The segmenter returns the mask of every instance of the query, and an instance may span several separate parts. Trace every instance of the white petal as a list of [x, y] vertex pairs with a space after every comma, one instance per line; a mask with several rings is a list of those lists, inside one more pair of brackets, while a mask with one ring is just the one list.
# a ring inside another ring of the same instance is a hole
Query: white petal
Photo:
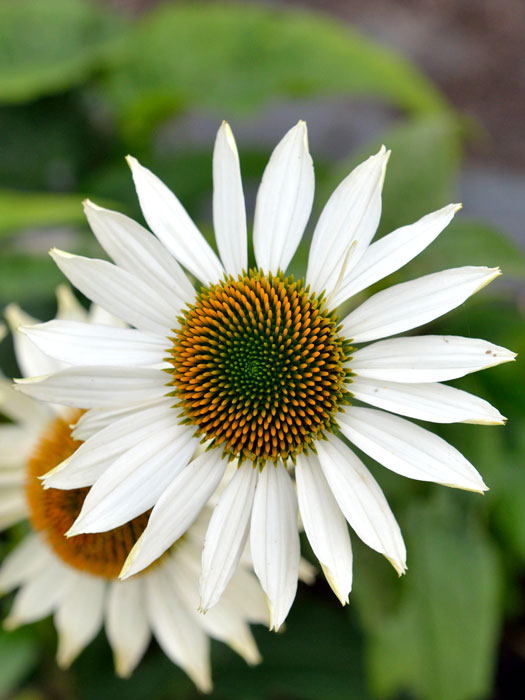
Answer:
[[182, 543], [180, 547], [175, 550], [172, 555], [164, 560], [165, 567], [169, 574], [174, 586], [182, 601], [193, 616], [197, 623], [201, 627], [212, 637], [228, 644], [250, 664], [258, 663], [261, 659], [256, 645], [249, 628], [239, 612], [237, 601], [233, 602], [223, 600], [205, 615], [197, 613], [198, 597], [197, 583], [199, 571], [199, 558]]
[[389, 275], [402, 267], [426, 248], [443, 230], [450, 222], [456, 212], [462, 207], [458, 204], [451, 204], [439, 210], [423, 217], [413, 224], [399, 228], [370, 245], [355, 266], [351, 268], [343, 278], [342, 282], [331, 301], [333, 306], [337, 306], [347, 299]]
[[413, 418], [440, 423], [453, 423], [458, 422], [491, 425], [503, 424], [506, 419], [492, 406], [487, 401], [468, 393], [446, 385], [436, 383], [408, 384], [378, 380], [358, 376], [353, 378], [351, 392], [355, 398], [379, 408]]
[[249, 463], [244, 463], [239, 468], [222, 493], [211, 517], [205, 538], [202, 556], [202, 571], [200, 582], [201, 609], [205, 612], [217, 603], [237, 568], [247, 537], [247, 528], [252, 506], [259, 471]]
[[40, 432], [45, 427], [52, 416], [52, 414], [48, 406], [35, 401], [15, 390], [12, 382], [5, 379], [0, 376], [0, 393], [1, 411], [14, 421], [22, 423], [24, 427], [28, 427], [36, 432]]
[[432, 321], [458, 306], [501, 274], [499, 268], [473, 267], [461, 267], [427, 275], [417, 279], [390, 287], [373, 295], [342, 320], [342, 334], [356, 343], [374, 340], [403, 332]]
[[84, 210], [92, 229], [101, 245], [119, 267], [123, 268], [141, 279], [175, 307], [179, 309], [195, 297], [195, 290], [180, 266], [161, 243], [148, 231], [136, 222], [120, 213], [102, 208], [87, 200], [84, 203]]
[[176, 475], [186, 466], [198, 444], [198, 440], [192, 437], [194, 431], [192, 427], [172, 426], [163, 430], [158, 430], [148, 443], [140, 443], [126, 452], [109, 467], [89, 491], [79, 515], [70, 530], [65, 534], [69, 537], [77, 534], [110, 530], [119, 526], [151, 508]]
[[295, 473], [300, 514], [310, 544], [322, 567], [328, 582], [343, 605], [348, 603], [352, 582], [352, 550], [346, 521], [324, 477], [320, 466], [316, 458], [298, 455]]
[[84, 648], [91, 642], [102, 626], [104, 611], [104, 597], [106, 585], [102, 579], [82, 574], [76, 574], [75, 579], [59, 603], [54, 616], [54, 620], [58, 635], [57, 664], [62, 668], [67, 668]]
[[67, 459], [45, 475], [43, 481], [45, 488], [74, 489], [92, 485], [115, 461], [130, 449], [142, 443], [152, 442], [158, 432], [178, 425], [178, 417], [164, 399], [163, 402], [143, 409], [112, 423], [88, 439]]
[[266, 273], [271, 272], [276, 273], [278, 269], [285, 271], [299, 244], [311, 212], [314, 193], [314, 174], [312, 160], [308, 150], [307, 129], [304, 121], [299, 121], [297, 125], [289, 130], [274, 150], [264, 172], [261, 184], [258, 191], [255, 212], [253, 238], [254, 249], [257, 265]]
[[299, 536], [297, 522], [297, 499], [290, 476], [281, 463], [276, 466], [268, 463], [263, 469], [258, 480], [252, 511], [250, 534], [250, 544], [255, 572], [267, 597], [270, 610], [270, 629], [279, 630], [287, 615], [296, 595], [300, 554]]
[[[15, 468], [24, 471], [24, 463], [29, 457], [40, 435], [41, 434], [32, 427], [22, 425], [1, 423], [0, 426], [0, 469], [10, 469]], [[0, 410], [4, 408], [0, 403]]]
[[160, 336], [127, 328], [115, 328], [72, 321], [53, 320], [46, 323], [30, 326], [22, 327], [22, 331], [41, 351], [62, 362], [76, 366], [81, 365], [130, 366], [158, 364], [162, 362], [167, 352], [168, 341]]
[[55, 318], [59, 320], [72, 321], [87, 322], [89, 315], [87, 311], [77, 299], [68, 284], [64, 283], [58, 285], [55, 291], [57, 302], [57, 312]]
[[0, 499], [0, 531], [7, 529], [27, 516], [27, 506], [25, 496], [23, 490], [18, 487], [6, 489], [4, 488]]
[[217, 134], [213, 157], [213, 216], [215, 235], [218, 249], [226, 272], [234, 276], [239, 275], [248, 268], [246, 219], [245, 205], [239, 161], [235, 140], [229, 125], [224, 121]]
[[127, 323], [145, 332], [158, 333], [164, 338], [175, 324], [177, 312], [160, 294], [139, 278], [126, 270], [106, 261], [73, 255], [53, 248], [50, 254], [60, 269], [75, 287], [91, 300]]
[[167, 375], [158, 369], [107, 367], [84, 367], [68, 368], [48, 377], [31, 379], [15, 380], [17, 389], [34, 398], [82, 408], [105, 407], [115, 407], [122, 404], [153, 400], [166, 394]]
[[140, 539], [129, 553], [120, 575], [121, 578], [126, 578], [144, 569], [159, 557], [177, 540], [184, 535], [195, 520], [218, 485], [224, 473], [227, 462], [221, 458], [221, 450], [215, 449], [200, 455], [183, 469], [159, 498], [152, 511], [147, 526]]
[[111, 424], [125, 417], [136, 415], [146, 409], [153, 408], [160, 405], [171, 407], [173, 403], [173, 399], [164, 397], [153, 401], [140, 403], [113, 409], [96, 408], [87, 410], [80, 418], [74, 426], [72, 435], [75, 439], [84, 441], [88, 439]]
[[128, 156], [127, 160], [131, 170], [143, 214], [150, 228], [176, 259], [202, 282], [207, 285], [218, 281], [224, 276], [224, 270], [219, 260], [173, 192], [158, 178], [134, 158]]
[[[22, 464], [17, 467], [5, 467], [0, 461], [0, 491], [14, 487], [22, 489], [25, 480], [25, 470]], [[1, 443], [1, 435], [0, 437], [0, 445]]]
[[163, 567], [155, 567], [144, 579], [147, 590], [146, 598], [148, 615], [151, 627], [157, 640], [168, 657], [185, 671], [202, 692], [210, 692], [212, 688], [209, 653], [209, 638], [190, 615], [180, 600], [169, 579]]
[[4, 593], [9, 591], [18, 586], [26, 581], [30, 581], [35, 578], [39, 571], [43, 570], [53, 558], [49, 551], [36, 534], [30, 534], [25, 537], [20, 544], [13, 549], [5, 558], [0, 569], [0, 592]]
[[268, 607], [265, 596], [254, 573], [250, 562], [250, 570], [243, 568], [242, 562], [233, 575], [221, 598], [221, 602], [229, 602], [246, 621], [253, 623], [263, 624], [267, 626], [270, 624]]
[[126, 582], [115, 581], [110, 583], [108, 592], [105, 629], [108, 639], [113, 651], [115, 670], [117, 675], [124, 678], [129, 677], [143, 656], [148, 646], [151, 636], [149, 624], [145, 609], [144, 582], [140, 577]]
[[355, 352], [350, 363], [352, 369], [357, 375], [376, 379], [400, 382], [417, 383], [446, 381], [460, 377], [470, 373], [511, 361], [516, 357], [515, 353], [484, 340], [452, 336], [426, 335], [428, 336], [398, 338], [379, 341]]
[[406, 551], [400, 530], [381, 489], [373, 477], [358, 457], [336, 436], [329, 434], [326, 441], [318, 441], [316, 445], [320, 463], [331, 490], [345, 517], [363, 542], [386, 557], [400, 575], [406, 570]]
[[464, 457], [460, 452], [436, 435], [400, 417], [370, 408], [352, 407], [338, 418], [343, 434], [360, 449], [387, 468], [409, 478], [440, 483], [444, 485], [480, 492], [488, 490], [476, 469]]
[[34, 345], [24, 333], [20, 332], [20, 327], [39, 323], [39, 321], [33, 318], [24, 312], [15, 304], [10, 304], [4, 312], [12, 333], [15, 353], [18, 365], [23, 376], [27, 377], [32, 376], [37, 376], [54, 372], [61, 369], [62, 365], [55, 360], [50, 358]]
[[39, 620], [49, 615], [56, 607], [68, 590], [75, 576], [72, 570], [61, 564], [57, 559], [53, 558], [49, 562], [47, 566], [43, 569], [23, 587], [16, 594], [12, 609], [4, 623], [5, 629], [13, 629], [18, 626]]
[[[340, 281], [343, 266], [351, 249], [352, 266], [356, 265], [368, 246], [376, 231], [381, 213], [381, 193], [389, 154], [383, 146], [380, 151], [355, 168], [337, 188], [331, 196], [322, 212], [315, 230], [310, 249], [306, 279], [306, 284], [319, 293], [325, 291], [329, 295]], [[350, 267], [346, 265], [347, 275]]]

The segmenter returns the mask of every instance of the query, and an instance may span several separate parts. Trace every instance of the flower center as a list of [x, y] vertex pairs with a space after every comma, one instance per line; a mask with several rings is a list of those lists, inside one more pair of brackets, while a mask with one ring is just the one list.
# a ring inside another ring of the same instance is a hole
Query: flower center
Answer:
[[348, 403], [349, 395], [344, 385], [351, 372], [343, 366], [351, 349], [349, 342], [339, 336], [336, 315], [324, 309], [324, 300], [309, 292], [301, 281], [251, 270], [248, 274], [235, 278], [231, 277], [200, 291], [194, 304], [184, 311], [170, 348], [174, 391], [187, 422], [197, 425], [197, 435], [224, 447], [224, 453], [242, 460], [249, 459], [261, 466], [268, 460], [286, 459], [306, 450], [317, 439], [336, 426], [335, 416], [341, 404]]
[[29, 507], [29, 518], [34, 528], [42, 534], [57, 556], [70, 566], [93, 575], [111, 579], [117, 578], [129, 552], [144, 530], [148, 521], [149, 513], [142, 514], [124, 525], [107, 532], [91, 534], [82, 534], [68, 539], [63, 535], [71, 526], [80, 512], [89, 488], [83, 488], [68, 490], [50, 489], [44, 490], [38, 477], [44, 474], [72, 455], [82, 443], [72, 438], [70, 424], [77, 421], [80, 413], [76, 412], [66, 419], [56, 418], [39, 440], [28, 465], [28, 476], [26, 486], [26, 494]]

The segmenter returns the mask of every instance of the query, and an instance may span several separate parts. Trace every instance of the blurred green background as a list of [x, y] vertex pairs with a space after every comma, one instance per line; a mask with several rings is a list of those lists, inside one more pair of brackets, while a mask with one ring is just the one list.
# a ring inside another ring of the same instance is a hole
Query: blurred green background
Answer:
[[[211, 240], [211, 154], [214, 134], [222, 119], [229, 120], [237, 137], [250, 218], [258, 182], [272, 146], [297, 119], [307, 117], [317, 182], [316, 207], [319, 211], [332, 189], [354, 164], [384, 143], [393, 151], [386, 178], [380, 235], [470, 193], [477, 219], [467, 207], [432, 246], [387, 283], [462, 264], [501, 265], [505, 275], [458, 310], [424, 330], [484, 338], [520, 353], [525, 351], [524, 301], [525, 259], [522, 245], [498, 225], [497, 217], [479, 220], [479, 211], [497, 212], [515, 181], [502, 177], [483, 191], [464, 178], [463, 154], [476, 164], [476, 147], [491, 141], [474, 112], [466, 116], [433, 84], [413, 62], [341, 20], [342, 12], [327, 16], [300, 6], [282, 7], [272, 4], [93, 2], [86, 0], [4, 0], [0, 4], [0, 306], [16, 300], [35, 316], [46, 319], [54, 315], [54, 287], [62, 278], [46, 253], [51, 245], [90, 255], [101, 255], [83, 220], [81, 201], [85, 196], [142, 220], [124, 155], [133, 153], [167, 182]], [[284, 634], [255, 630], [265, 663], [250, 669], [226, 647], [213, 644], [214, 697], [226, 700], [332, 700], [386, 698], [402, 700], [472, 700], [521, 698], [525, 671], [525, 389], [520, 364], [508, 364], [455, 383], [493, 402], [510, 420], [505, 429], [464, 425], [435, 428], [479, 468], [491, 489], [485, 497], [407, 480], [369, 464], [384, 489], [402, 528], [408, 547], [409, 573], [399, 580], [385, 561], [353, 539], [355, 554], [354, 587], [349, 608], [341, 608], [321, 576], [313, 587], [301, 586]], [[102, 633], [66, 673], [54, 667], [55, 634], [50, 620], [10, 633], [0, 632], [0, 698], [85, 700], [199, 697], [188, 679], [153, 644], [131, 681], [114, 679], [108, 645]], [[9, 339], [0, 346], [2, 372], [18, 374]], [[304, 270], [307, 242], [293, 259], [294, 272]], [[0, 549], [7, 552], [21, 533], [16, 531], [0, 541]], [[509, 139], [501, 123], [502, 150]], [[10, 600], [0, 602], [4, 615]]]

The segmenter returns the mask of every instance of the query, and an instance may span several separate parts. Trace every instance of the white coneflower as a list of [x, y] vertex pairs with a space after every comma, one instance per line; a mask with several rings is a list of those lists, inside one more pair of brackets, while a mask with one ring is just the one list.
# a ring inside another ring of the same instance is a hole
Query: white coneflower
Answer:
[[[456, 450], [436, 435], [394, 414], [438, 422], [503, 423], [504, 417], [484, 400], [440, 383], [514, 359], [514, 354], [483, 340], [448, 336], [389, 338], [435, 319], [459, 305], [499, 274], [498, 268], [470, 267], [450, 269], [397, 285], [373, 295], [340, 320], [337, 306], [407, 263], [437, 237], [460, 207], [451, 204], [370, 244], [380, 219], [382, 186], [389, 153], [384, 148], [353, 170], [334, 192], [322, 212], [313, 235], [305, 279], [295, 280], [285, 274], [309, 219], [314, 193], [314, 177], [304, 121], [297, 123], [276, 147], [266, 168], [257, 197], [253, 235], [256, 268], [249, 269], [244, 200], [236, 145], [227, 123], [218, 130], [213, 161], [213, 215], [219, 260], [170, 189], [133, 158], [128, 159], [145, 219], [155, 236], [123, 215], [86, 203], [86, 214], [97, 239], [116, 264], [52, 250], [52, 256], [66, 276], [85, 295], [135, 328], [113, 329], [55, 321], [26, 331], [43, 352], [75, 366], [50, 376], [26, 380], [18, 387], [30, 396], [90, 409], [79, 423], [77, 437], [88, 438], [76, 454], [46, 480], [47, 485], [65, 489], [93, 486], [69, 535], [113, 529], [153, 507], [146, 531], [127, 561], [122, 576], [134, 575], [155, 560], [186, 530], [220, 482], [228, 459], [237, 459], [239, 467], [217, 502], [206, 536], [202, 560], [201, 607], [209, 610], [219, 599], [239, 561], [249, 531], [253, 564], [270, 604], [272, 628], [280, 627], [295, 597], [299, 562], [298, 505], [307, 536], [339, 600], [347, 603], [352, 579], [351, 547], [345, 519], [364, 542], [388, 558], [400, 574], [405, 570], [405, 548], [398, 526], [378, 484], [347, 443], [346, 439], [385, 466], [405, 476], [481, 492], [486, 488], [476, 469]], [[211, 445], [203, 456], [190, 460], [199, 438]], [[199, 281], [197, 292], [181, 266]], [[290, 476], [294, 468], [298, 493]]]
[[[266, 600], [252, 571], [243, 563], [220, 604], [206, 616], [198, 612], [198, 589], [202, 546], [210, 511], [205, 507], [200, 516], [162, 556], [143, 572], [129, 581], [119, 581], [118, 575], [130, 550], [144, 531], [148, 521], [147, 512], [110, 531], [67, 539], [64, 535], [78, 516], [87, 493], [87, 488], [67, 490], [43, 489], [40, 477], [82, 449], [82, 443], [73, 438], [70, 424], [77, 421], [81, 412], [74, 409], [52, 411], [49, 407], [13, 391], [9, 382], [2, 380], [0, 384], [0, 408], [14, 423], [0, 425], [0, 530], [22, 520], [29, 520], [31, 531], [8, 556], [0, 568], [0, 593], [18, 588], [11, 611], [3, 625], [8, 629], [53, 615], [58, 635], [57, 663], [66, 668], [104, 626], [113, 651], [116, 672], [123, 677], [129, 676], [144, 654], [153, 634], [167, 656], [184, 670], [202, 691], [211, 691], [210, 636], [227, 643], [250, 664], [259, 663], [260, 657], [249, 627], [250, 622], [268, 623]], [[20, 366], [29, 373], [60, 368], [56, 362], [42, 355], [26, 338], [15, 331], [15, 347]], [[86, 319], [87, 315], [66, 290], [60, 290], [61, 317]], [[32, 320], [12, 305], [6, 315], [13, 326]], [[106, 314], [98, 310], [91, 317], [109, 322]]]

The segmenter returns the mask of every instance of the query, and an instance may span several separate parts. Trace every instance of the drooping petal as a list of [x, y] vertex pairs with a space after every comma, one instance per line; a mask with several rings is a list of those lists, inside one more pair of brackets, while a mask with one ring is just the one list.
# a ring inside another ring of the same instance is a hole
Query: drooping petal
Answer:
[[348, 603], [352, 582], [352, 550], [346, 521], [326, 481], [317, 459], [312, 456], [298, 455], [295, 473], [300, 514], [310, 544], [322, 567], [328, 582], [343, 605]]
[[127, 578], [147, 567], [160, 556], [177, 540], [184, 535], [195, 520], [218, 485], [224, 473], [227, 463], [222, 457], [220, 450], [214, 450], [201, 454], [182, 470], [157, 500], [149, 519], [148, 524], [141, 537], [130, 552], [119, 577]]
[[76, 574], [68, 589], [60, 600], [54, 616], [54, 621], [58, 635], [57, 664], [62, 668], [67, 668], [84, 648], [91, 642], [102, 626], [104, 614], [104, 600], [106, 585], [102, 579], [84, 574]]
[[13, 589], [26, 581], [36, 578], [38, 572], [44, 570], [49, 563], [53, 558], [50, 552], [36, 534], [28, 534], [5, 558], [0, 568], [0, 592], [5, 593]]
[[179, 598], [166, 572], [163, 567], [154, 567], [144, 580], [146, 585], [146, 606], [151, 628], [157, 640], [167, 656], [184, 670], [202, 692], [210, 692], [212, 688], [209, 653], [209, 638], [196, 622]]
[[27, 505], [23, 490], [17, 486], [16, 487], [3, 489], [0, 498], [0, 531], [7, 529], [27, 516]]
[[128, 156], [127, 160], [132, 172], [133, 178], [144, 217], [153, 232], [176, 259], [202, 282], [207, 285], [219, 281], [225, 272], [219, 260], [173, 192], [157, 177], [134, 158]]
[[86, 200], [84, 210], [93, 231], [99, 242], [116, 264], [138, 277], [174, 305], [174, 309], [178, 310], [194, 296], [195, 290], [176, 260], [168, 253], [163, 245], [150, 233], [136, 222], [120, 213], [102, 208]]
[[165, 567], [181, 600], [193, 615], [198, 625], [204, 629], [210, 636], [229, 645], [250, 664], [258, 663], [261, 659], [256, 645], [248, 625], [239, 612], [237, 604], [230, 601], [221, 600], [219, 604], [205, 614], [195, 614], [198, 604], [198, 592], [196, 584], [199, 575], [198, 558], [182, 543], [165, 562]]
[[381, 214], [381, 193], [389, 154], [383, 146], [380, 151], [355, 168], [336, 189], [323, 209], [314, 233], [309, 254], [306, 282], [317, 294], [325, 291], [328, 296], [340, 282], [344, 264], [346, 263], [346, 274], [357, 264], [375, 234]]
[[161, 405], [165, 405], [169, 409], [173, 403], [172, 398], [166, 397], [147, 402], [136, 403], [113, 409], [95, 408], [87, 410], [79, 419], [73, 427], [72, 436], [78, 440], [85, 441], [98, 432], [121, 419], [130, 416], [140, 413], [144, 410]]
[[59, 320], [72, 321], [87, 322], [89, 317], [89, 313], [80, 303], [67, 283], [63, 283], [57, 286], [55, 293], [57, 301], [57, 312], [55, 318]]
[[381, 489], [361, 460], [336, 436], [329, 434], [326, 441], [318, 441], [317, 448], [320, 463], [331, 490], [345, 517], [360, 539], [373, 549], [384, 555], [394, 567], [400, 576], [406, 570], [406, 551], [400, 530]]
[[339, 418], [341, 430], [346, 437], [364, 452], [387, 468], [409, 478], [426, 481], [430, 481], [453, 487], [480, 492], [487, 490], [481, 476], [462, 454], [444, 440], [433, 433], [397, 416], [374, 409], [357, 407], [353, 407]]
[[247, 527], [251, 513], [258, 472], [250, 463], [244, 463], [239, 468], [224, 490], [214, 510], [206, 533], [202, 557], [202, 571], [200, 581], [200, 607], [205, 612], [217, 603], [231, 578], [237, 568], [247, 537]]
[[46, 323], [23, 327], [22, 332], [43, 352], [60, 361], [71, 365], [138, 366], [152, 365], [162, 363], [166, 354], [167, 341], [159, 336], [127, 328], [116, 328], [72, 321], [53, 320]]
[[353, 396], [359, 400], [379, 408], [413, 418], [440, 423], [453, 423], [457, 422], [490, 425], [503, 424], [506, 419], [488, 402], [467, 392], [440, 383], [410, 384], [377, 380], [358, 376], [353, 378], [351, 389]]
[[234, 138], [229, 124], [223, 122], [217, 134], [213, 157], [213, 216], [215, 235], [218, 249], [226, 272], [236, 277], [248, 268], [246, 214], [239, 159]]
[[370, 245], [355, 266], [351, 268], [343, 278], [341, 285], [335, 293], [331, 301], [332, 305], [336, 307], [350, 297], [367, 288], [401, 268], [426, 248], [444, 229], [450, 222], [456, 212], [461, 208], [461, 204], [451, 204], [439, 210], [423, 217], [413, 224], [399, 228]]
[[92, 485], [116, 460], [129, 450], [141, 443], [146, 443], [154, 439], [156, 434], [177, 425], [178, 420], [169, 403], [164, 398], [162, 402], [133, 413], [111, 423], [81, 444], [73, 454], [43, 477], [44, 488], [75, 489]]
[[278, 463], [276, 467], [268, 463], [263, 469], [258, 480], [252, 511], [250, 534], [250, 544], [254, 568], [267, 597], [270, 610], [270, 629], [278, 630], [286, 618], [296, 594], [300, 556], [300, 549], [297, 522], [297, 500], [290, 476], [282, 464]]
[[12, 382], [0, 376], [0, 396], [2, 413], [13, 420], [38, 433], [46, 426], [52, 414], [48, 405], [39, 403], [15, 390]]
[[[24, 474], [23, 464], [29, 457], [38, 438], [41, 433], [32, 427], [10, 423], [0, 423], [0, 470], [16, 468]], [[0, 408], [4, 408], [0, 403]]]
[[12, 608], [4, 623], [5, 629], [13, 629], [21, 625], [36, 621], [48, 616], [56, 607], [68, 590], [75, 577], [74, 571], [63, 565], [55, 558], [51, 558], [46, 567], [39, 571], [37, 575], [22, 587], [16, 594]]
[[515, 353], [484, 340], [452, 336], [427, 335], [428, 336], [396, 338], [376, 342], [355, 352], [350, 363], [352, 369], [357, 375], [380, 380], [411, 383], [439, 382], [454, 379], [470, 373], [511, 361], [516, 357]]
[[22, 311], [16, 304], [11, 304], [5, 308], [4, 313], [9, 325], [13, 337], [14, 347], [17, 363], [24, 377], [37, 376], [54, 372], [62, 368], [61, 364], [48, 356], [38, 348], [28, 338], [25, 334], [20, 331], [21, 326], [30, 326], [40, 322]]
[[75, 287], [92, 301], [127, 323], [145, 332], [155, 333], [165, 337], [173, 326], [176, 318], [176, 312], [162, 296], [141, 279], [124, 269], [106, 261], [74, 255], [53, 248], [50, 254], [59, 268]]
[[374, 340], [403, 332], [430, 322], [458, 306], [501, 274], [499, 268], [473, 267], [461, 267], [427, 275], [411, 281], [395, 285], [373, 295], [342, 320], [342, 334], [356, 343]]
[[118, 676], [125, 678], [129, 677], [143, 656], [148, 646], [151, 636], [150, 628], [145, 607], [145, 595], [144, 581], [139, 578], [124, 582], [113, 581], [109, 585], [105, 625], [106, 633], [113, 652], [115, 671]]
[[78, 517], [66, 535], [70, 536], [90, 532], [101, 532], [115, 528], [127, 522], [152, 507], [177, 474], [186, 466], [198, 444], [198, 440], [192, 437], [194, 431], [190, 428], [176, 425], [157, 431], [147, 443], [140, 443], [126, 452], [109, 467], [89, 491]]
[[23, 393], [34, 398], [82, 408], [106, 407], [111, 408], [122, 404], [135, 403], [161, 398], [166, 392], [166, 375], [159, 370], [147, 368], [95, 367], [82, 366], [77, 368], [68, 368], [44, 378], [31, 378], [15, 380], [17, 389]]
[[285, 271], [298, 246], [310, 215], [314, 193], [314, 177], [313, 164], [308, 148], [306, 123], [300, 120], [297, 125], [289, 130], [274, 150], [264, 172], [257, 196], [254, 223], [253, 242], [257, 265], [266, 273], [276, 273], [278, 269]]

